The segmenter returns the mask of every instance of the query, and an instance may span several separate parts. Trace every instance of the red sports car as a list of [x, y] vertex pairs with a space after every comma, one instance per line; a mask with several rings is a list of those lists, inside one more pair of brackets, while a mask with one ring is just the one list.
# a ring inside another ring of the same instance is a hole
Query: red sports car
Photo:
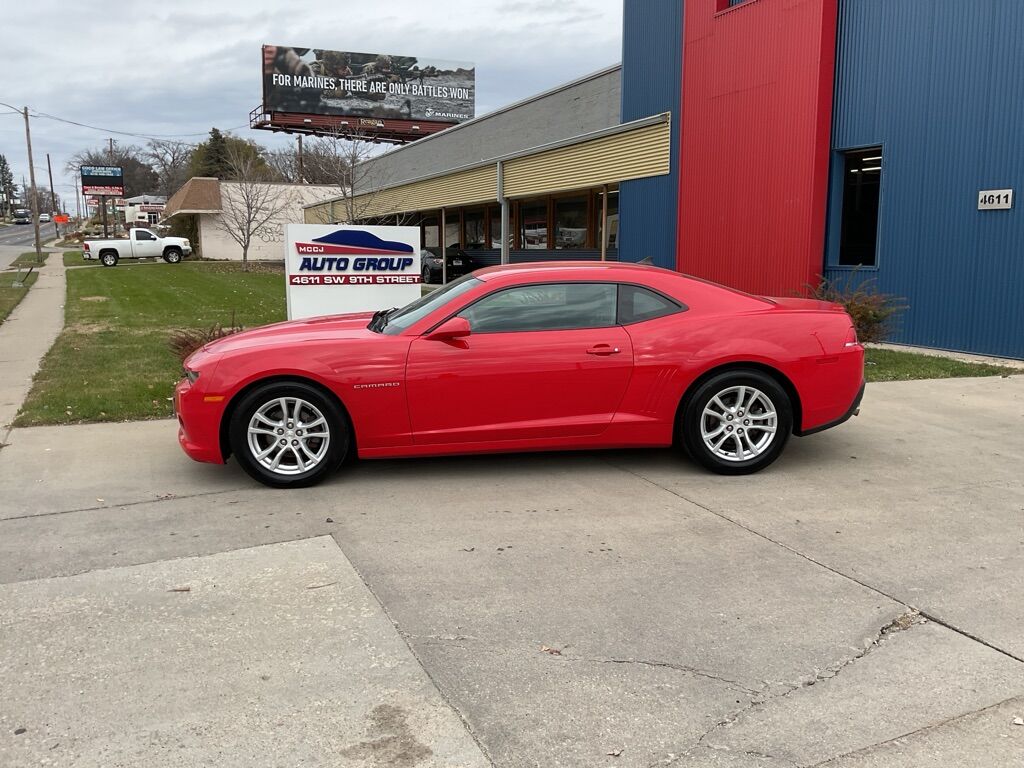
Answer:
[[314, 484], [336, 470], [348, 454], [374, 458], [451, 454], [681, 445], [694, 460], [714, 472], [739, 475], [763, 469], [778, 457], [791, 434], [806, 435], [840, 424], [856, 413], [863, 393], [863, 353], [850, 318], [839, 305], [807, 299], [757, 297], [663, 269], [622, 263], [534, 263], [480, 269], [399, 309], [321, 317], [261, 327], [212, 342], [188, 358], [174, 397], [181, 446], [193, 460], [222, 463], [232, 454], [250, 475], [269, 486], [294, 487]]

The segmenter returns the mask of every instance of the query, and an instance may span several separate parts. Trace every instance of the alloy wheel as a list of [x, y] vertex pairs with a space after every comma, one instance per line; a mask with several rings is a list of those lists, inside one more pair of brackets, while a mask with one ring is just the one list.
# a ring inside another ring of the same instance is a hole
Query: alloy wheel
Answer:
[[729, 387], [718, 392], [705, 405], [700, 421], [701, 437], [706, 447], [714, 455], [728, 462], [743, 462], [759, 457], [767, 451], [775, 439], [778, 428], [778, 417], [775, 406], [769, 396], [755, 387], [739, 385]]
[[296, 475], [306, 473], [319, 465], [327, 454], [330, 443], [330, 427], [323, 413], [309, 401], [296, 397], [280, 397], [267, 402], [257, 409], [250, 419], [247, 430], [248, 447], [253, 458], [267, 470], [280, 475]]

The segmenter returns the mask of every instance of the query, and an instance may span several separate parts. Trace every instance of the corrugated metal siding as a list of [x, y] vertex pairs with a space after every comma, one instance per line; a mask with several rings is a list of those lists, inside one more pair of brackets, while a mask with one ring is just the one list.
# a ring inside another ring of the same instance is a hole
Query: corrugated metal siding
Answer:
[[672, 113], [669, 174], [623, 182], [619, 188], [619, 247], [622, 260], [635, 262], [650, 257], [657, 266], [676, 268], [678, 201], [679, 137], [683, 39], [683, 3], [679, 0], [646, 0], [646, 2], [624, 2], [622, 92], [621, 114], [624, 122], [663, 112]]
[[[496, 200], [496, 165], [488, 165], [449, 175], [398, 186], [372, 193], [356, 196], [351, 203], [357, 218], [366, 218], [404, 212], [436, 209], [445, 206], [457, 206]], [[335, 203], [335, 215], [343, 215], [345, 210], [344, 204]]]
[[765, 0], [741, 4], [717, 14], [717, 0], [686, 0], [685, 9], [678, 269], [757, 293], [788, 293], [813, 279], [821, 270], [824, 243], [837, 0]]
[[[909, 306], [893, 340], [911, 344], [1024, 358], [1024, 259], [1021, 252], [1024, 239], [1024, 152], [1021, 148], [1024, 102], [1021, 75], [1024, 69], [1024, 3], [1019, 0], [843, 0], [840, 5], [840, 33], [833, 147], [838, 150], [882, 144], [883, 162], [877, 271], [856, 274], [877, 279], [879, 290], [905, 297]], [[978, 190], [1015, 187], [1015, 208], [1010, 211], [977, 211]], [[838, 261], [839, 197], [830, 210], [829, 265]], [[842, 279], [850, 272], [830, 266], [828, 275]], [[841, 175], [841, 168], [834, 162], [833, 176]]]
[[537, 154], [505, 162], [504, 170], [504, 190], [507, 197], [522, 197], [598, 186], [626, 180], [669, 173], [670, 143], [671, 130], [670, 121]]

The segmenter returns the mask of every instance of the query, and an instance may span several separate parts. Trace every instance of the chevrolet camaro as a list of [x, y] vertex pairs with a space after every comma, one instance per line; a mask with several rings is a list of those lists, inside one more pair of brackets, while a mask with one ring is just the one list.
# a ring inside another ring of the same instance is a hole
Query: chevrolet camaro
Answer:
[[533, 263], [482, 269], [446, 285], [401, 308], [290, 321], [241, 332], [207, 344], [188, 358], [174, 397], [181, 447], [196, 461], [223, 463], [232, 455], [253, 478], [274, 487], [307, 486], [326, 478], [350, 455], [369, 458], [574, 449], [679, 446], [697, 463], [718, 474], [747, 474], [763, 469], [779, 456], [791, 435], [808, 435], [842, 423], [857, 412], [863, 392], [863, 353], [851, 319], [840, 305], [808, 299], [758, 297], [660, 268], [618, 263]]

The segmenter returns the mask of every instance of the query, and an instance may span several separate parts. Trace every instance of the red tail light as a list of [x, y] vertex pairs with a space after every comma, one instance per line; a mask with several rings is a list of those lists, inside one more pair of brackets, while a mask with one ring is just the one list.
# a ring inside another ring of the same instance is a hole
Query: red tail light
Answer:
[[851, 326], [848, 330], [844, 346], [848, 348], [851, 347], [857, 346], [859, 342], [858, 341], [856, 330], [854, 326]]
[[83, 249], [85, 252], [89, 252], [90, 251], [90, 247], [88, 243], [84, 243], [83, 245]]

